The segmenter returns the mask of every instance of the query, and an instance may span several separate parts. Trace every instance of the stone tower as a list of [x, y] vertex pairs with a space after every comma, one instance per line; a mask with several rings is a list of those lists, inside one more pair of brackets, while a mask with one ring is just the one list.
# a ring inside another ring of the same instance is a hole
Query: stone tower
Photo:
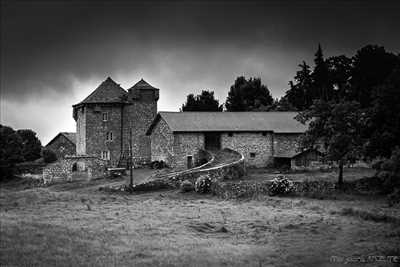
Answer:
[[142, 79], [129, 89], [128, 90], [128, 104], [124, 106], [123, 119], [123, 144], [125, 153], [129, 150], [129, 144], [130, 132], [132, 133], [133, 153], [133, 158], [134, 162], [149, 162], [151, 159], [151, 154], [150, 137], [145, 135], [157, 113], [157, 102], [159, 98], [159, 89], [153, 87]]
[[129, 148], [130, 131], [132, 133], [133, 153], [133, 157], [136, 162], [150, 161], [150, 138], [144, 135], [146, 131], [157, 112], [157, 102], [159, 93], [158, 89], [153, 87], [143, 80], [140, 81], [126, 92], [122, 87], [110, 78], [107, 78], [87, 97], [79, 103], [73, 106], [73, 116], [76, 122], [77, 132], [77, 140], [76, 151], [77, 155], [87, 155], [99, 157], [108, 160], [110, 164], [115, 166], [120, 162], [121, 158]]

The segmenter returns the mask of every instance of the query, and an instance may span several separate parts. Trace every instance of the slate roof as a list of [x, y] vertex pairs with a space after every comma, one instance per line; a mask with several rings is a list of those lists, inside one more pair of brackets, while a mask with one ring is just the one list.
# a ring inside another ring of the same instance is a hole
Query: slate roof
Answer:
[[293, 118], [298, 114], [295, 112], [159, 112], [146, 134], [150, 135], [153, 129], [161, 117], [163, 118], [173, 132], [208, 132], [212, 131], [227, 132], [249, 132], [272, 131], [278, 133], [302, 133], [306, 131], [308, 125], [304, 125]]
[[76, 145], [76, 133], [74, 132], [61, 132], [55, 136], [46, 146], [46, 147], [56, 140], [58, 137], [62, 135], [63, 136], [73, 144]]
[[127, 92], [118, 84], [109, 77], [104, 81], [88, 96], [82, 101], [74, 106], [85, 104], [100, 103], [122, 103], [126, 102], [122, 99], [127, 95]]
[[145, 89], [154, 89], [159, 90], [159, 89], [152, 86], [144, 80], [142, 78], [141, 80], [131, 87], [129, 90], [136, 89], [142, 90]]

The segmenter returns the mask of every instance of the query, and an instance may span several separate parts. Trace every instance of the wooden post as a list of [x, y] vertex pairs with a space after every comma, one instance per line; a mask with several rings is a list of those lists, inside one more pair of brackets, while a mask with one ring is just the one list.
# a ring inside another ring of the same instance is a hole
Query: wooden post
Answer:
[[129, 187], [133, 187], [133, 171], [132, 173], [133, 167], [133, 163], [132, 159], [133, 155], [132, 150], [132, 131], [130, 127], [130, 131], [129, 146], [129, 161], [130, 177], [130, 182]]

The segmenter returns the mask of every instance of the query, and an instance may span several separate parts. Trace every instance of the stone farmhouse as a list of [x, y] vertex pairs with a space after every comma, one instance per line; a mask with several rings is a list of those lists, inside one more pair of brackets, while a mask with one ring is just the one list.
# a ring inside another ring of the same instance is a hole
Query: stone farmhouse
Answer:
[[152, 86], [142, 79], [130, 88], [126, 90], [110, 78], [106, 78], [88, 97], [73, 106], [73, 117], [76, 122], [76, 156], [85, 156], [98, 157], [109, 162], [113, 166], [126, 166], [129, 154], [130, 140], [132, 144], [132, 155], [134, 163], [148, 163], [152, 161], [165, 161], [170, 167], [189, 168], [199, 163], [201, 150], [215, 150], [229, 148], [238, 151], [245, 157], [245, 161], [248, 166], [263, 167], [277, 164], [295, 167], [301, 165], [306, 165], [318, 158], [317, 154], [312, 151], [298, 151], [298, 138], [307, 128], [294, 119], [296, 113], [292, 112], [157, 112], [157, 102], [159, 98], [159, 89]]
[[65, 158], [65, 156], [71, 155], [75, 155], [76, 153], [76, 133], [70, 132], [61, 132], [55, 136], [45, 147], [47, 149], [51, 150], [56, 154], [57, 158]]
[[299, 144], [298, 139], [305, 131], [307, 127], [294, 119], [296, 112], [159, 112], [147, 132], [151, 139], [151, 160], [164, 161], [170, 166], [181, 168], [192, 166], [199, 162], [202, 149], [210, 151], [228, 148], [239, 152], [244, 156], [247, 166], [260, 167], [265, 167], [277, 164], [294, 167], [306, 164], [313, 160], [317, 160], [317, 154], [312, 151], [299, 151]]

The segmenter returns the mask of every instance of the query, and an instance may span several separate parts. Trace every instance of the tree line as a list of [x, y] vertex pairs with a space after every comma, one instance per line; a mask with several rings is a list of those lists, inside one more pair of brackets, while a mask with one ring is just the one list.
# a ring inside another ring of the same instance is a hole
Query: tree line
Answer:
[[43, 149], [42, 145], [35, 132], [29, 129], [14, 130], [13, 128], [6, 126], [0, 124], [0, 180], [11, 177], [15, 172], [15, 165], [22, 162], [29, 162], [37, 160], [43, 157], [44, 162], [51, 162], [56, 160], [56, 156], [51, 150]]
[[[339, 167], [339, 185], [343, 182], [343, 164], [350, 160], [361, 159], [392, 158], [391, 162], [400, 155], [400, 55], [389, 52], [382, 46], [374, 45], [368, 45], [361, 48], [351, 57], [341, 55], [325, 58], [322, 48], [318, 45], [312, 68], [304, 60], [298, 65], [299, 69], [289, 83], [289, 88], [280, 99], [273, 99], [266, 85], [263, 85], [260, 78], [252, 78], [238, 77], [230, 88], [224, 105], [227, 112], [234, 111], [299, 111], [296, 119], [304, 123], [308, 123], [309, 127], [301, 141], [303, 149], [315, 148], [323, 145], [327, 159], [337, 162]], [[190, 95], [190, 100], [183, 104], [181, 111], [223, 111], [222, 105], [214, 98], [214, 91], [203, 91], [199, 96]]]

